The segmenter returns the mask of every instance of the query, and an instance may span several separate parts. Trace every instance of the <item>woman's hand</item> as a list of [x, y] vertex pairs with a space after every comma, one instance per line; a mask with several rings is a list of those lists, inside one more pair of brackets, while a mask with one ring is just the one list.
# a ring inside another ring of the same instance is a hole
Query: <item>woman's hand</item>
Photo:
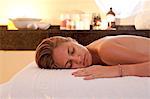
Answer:
[[80, 69], [72, 73], [72, 75], [74, 75], [76, 77], [84, 77], [84, 80], [89, 80], [99, 78], [106, 78], [119, 77], [120, 75], [120, 71], [118, 67], [119, 66], [106, 66], [94, 65], [89, 67], [81, 69]]

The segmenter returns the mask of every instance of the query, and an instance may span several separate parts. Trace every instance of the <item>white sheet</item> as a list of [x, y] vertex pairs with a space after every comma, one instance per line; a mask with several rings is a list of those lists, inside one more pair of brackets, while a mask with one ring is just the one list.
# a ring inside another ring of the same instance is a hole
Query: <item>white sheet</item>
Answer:
[[82, 79], [83, 78], [78, 78], [71, 75], [71, 73], [75, 70], [49, 70], [39, 69], [34, 62], [30, 64], [15, 76], [13, 78], [10, 82], [0, 85], [0, 99], [150, 99], [150, 78], [146, 77], [141, 78], [139, 77], [132, 77], [112, 78], [105, 78], [87, 81]]

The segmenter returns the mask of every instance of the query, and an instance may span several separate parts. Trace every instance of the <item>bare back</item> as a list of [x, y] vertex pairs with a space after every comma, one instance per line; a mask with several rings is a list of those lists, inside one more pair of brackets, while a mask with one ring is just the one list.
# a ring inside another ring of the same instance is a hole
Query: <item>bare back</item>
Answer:
[[148, 38], [143, 37], [139, 36], [124, 35], [121, 35], [117, 36], [111, 36], [105, 37], [101, 39], [97, 40], [86, 47], [89, 49], [97, 52], [100, 59], [100, 60], [109, 65], [120, 64], [124, 64], [137, 63], [144, 62], [150, 60], [150, 39]]
[[135, 36], [129, 36], [121, 35], [123, 36], [119, 36], [115, 38], [111, 37], [113, 38], [109, 38], [111, 39], [118, 44], [119, 44], [125, 47], [129, 48], [129, 49], [134, 51], [140, 53], [147, 55], [148, 55], [148, 52], [150, 55], [150, 39], [145, 37]]

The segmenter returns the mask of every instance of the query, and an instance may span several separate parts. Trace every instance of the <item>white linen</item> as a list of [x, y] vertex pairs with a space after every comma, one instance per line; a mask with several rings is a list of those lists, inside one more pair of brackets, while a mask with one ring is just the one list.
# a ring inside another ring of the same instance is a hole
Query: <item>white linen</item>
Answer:
[[104, 78], [92, 80], [84, 80], [81, 78], [75, 77], [70, 74], [74, 71], [73, 69], [65, 70], [49, 70], [39, 69], [35, 63], [36, 62], [34, 62], [30, 64], [15, 76], [13, 78], [10, 82], [6, 83], [7, 84], [0, 85], [0, 99], [150, 99], [150, 78], [146, 77], [137, 77], [129, 76], [131, 77], [113, 78]]

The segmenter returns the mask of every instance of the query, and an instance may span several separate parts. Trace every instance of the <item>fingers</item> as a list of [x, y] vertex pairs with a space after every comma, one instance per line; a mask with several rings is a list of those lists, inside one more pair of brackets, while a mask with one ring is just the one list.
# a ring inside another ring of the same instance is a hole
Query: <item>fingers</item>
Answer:
[[85, 77], [82, 79], [86, 80], [89, 80], [97, 78], [93, 75], [95, 74], [92, 74], [85, 69], [80, 69], [82, 70], [79, 70], [75, 72], [72, 73], [72, 75], [74, 75], [76, 77]]
[[74, 75], [76, 77], [81, 77], [90, 75], [90, 74], [86, 69], [82, 69], [77, 71], [72, 73], [72, 75]]
[[95, 79], [95, 76], [93, 75], [88, 75], [90, 76], [86, 76], [85, 75], [84, 80], [90, 80]]
[[100, 78], [101, 76], [101, 70], [100, 72], [101, 68], [98, 66], [90, 66], [92, 67], [84, 68], [80, 69], [72, 73], [72, 75], [74, 75], [76, 77], [83, 77], [84, 80], [89, 80], [97, 78]]

